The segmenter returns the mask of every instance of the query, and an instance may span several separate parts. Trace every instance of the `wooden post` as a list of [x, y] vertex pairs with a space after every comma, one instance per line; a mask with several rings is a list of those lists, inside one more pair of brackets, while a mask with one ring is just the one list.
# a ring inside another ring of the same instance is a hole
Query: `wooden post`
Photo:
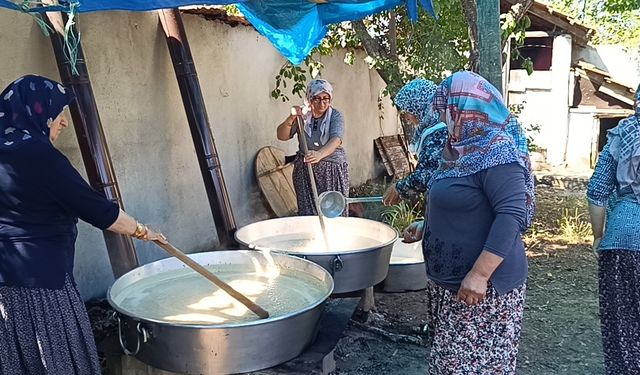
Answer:
[[[76, 99], [70, 106], [70, 110], [81, 153], [90, 185], [98, 191], [103, 193], [110, 200], [124, 207], [98, 111], [81, 43], [77, 47], [78, 52], [76, 61], [77, 75], [72, 74], [71, 64], [65, 56], [65, 42], [62, 34], [66, 17], [58, 12], [46, 12], [43, 18], [55, 31], [51, 33], [51, 40], [62, 83], [75, 94]], [[104, 230], [103, 233], [113, 273], [116, 278], [135, 268], [139, 265], [133, 242], [131, 237]], [[76, 34], [75, 26], [72, 26]]]
[[501, 92], [503, 84], [502, 79], [502, 52], [501, 41], [500, 18], [500, 4], [499, 0], [477, 0], [477, 27], [479, 39], [479, 74], [486, 78], [490, 82]]

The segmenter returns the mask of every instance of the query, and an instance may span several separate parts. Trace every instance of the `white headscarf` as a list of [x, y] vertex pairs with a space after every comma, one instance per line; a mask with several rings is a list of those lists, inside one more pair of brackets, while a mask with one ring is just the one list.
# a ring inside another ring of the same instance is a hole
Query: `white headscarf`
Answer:
[[[305, 97], [305, 104], [307, 107], [311, 107], [311, 102], [314, 97], [324, 92], [328, 94], [331, 99], [333, 90], [331, 85], [328, 81], [321, 79], [317, 79], [310, 82], [307, 87]], [[330, 132], [329, 131], [329, 126], [332, 113], [332, 108], [330, 105], [325, 114], [319, 127], [320, 131], [320, 140], [323, 145], [329, 141]], [[312, 133], [312, 124], [313, 120], [311, 111], [309, 110], [304, 116], [305, 123], [304, 128], [305, 133], [310, 137]]]

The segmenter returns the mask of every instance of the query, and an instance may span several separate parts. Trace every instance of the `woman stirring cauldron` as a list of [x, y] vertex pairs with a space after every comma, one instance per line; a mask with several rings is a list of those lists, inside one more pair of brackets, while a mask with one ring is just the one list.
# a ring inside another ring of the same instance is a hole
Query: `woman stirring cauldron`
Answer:
[[341, 112], [332, 107], [333, 89], [330, 83], [325, 80], [318, 79], [310, 82], [306, 89], [305, 102], [305, 111], [299, 107], [295, 107], [297, 114], [288, 116], [277, 128], [277, 138], [282, 141], [290, 140], [298, 133], [297, 116], [302, 116], [304, 120], [304, 134], [297, 136], [305, 136], [308, 150], [305, 156], [301, 144], [294, 163], [293, 181], [296, 192], [298, 209], [298, 215], [317, 215], [315, 204], [308, 171], [304, 163], [311, 163], [317, 186], [318, 194], [327, 191], [338, 191], [348, 198], [349, 188], [349, 167], [342, 143], [344, 135], [344, 119]]
[[74, 249], [77, 232], [76, 223], [79, 218], [99, 228], [149, 241], [156, 240], [166, 242], [164, 236], [149, 229], [122, 211], [119, 206], [91, 188], [63, 154], [53, 147], [52, 143], [68, 125], [65, 109], [74, 99], [73, 94], [60, 84], [50, 79], [28, 74], [11, 83], [0, 95], [0, 374], [54, 374], [59, 375], [82, 374], [100, 374], [101, 370], [88, 316], [73, 277]]

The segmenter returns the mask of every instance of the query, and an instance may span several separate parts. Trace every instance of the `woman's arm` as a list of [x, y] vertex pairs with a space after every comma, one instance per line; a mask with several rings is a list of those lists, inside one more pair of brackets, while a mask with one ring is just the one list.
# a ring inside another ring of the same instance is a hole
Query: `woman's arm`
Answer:
[[602, 151], [598, 159], [597, 165], [588, 185], [587, 192], [587, 196], [589, 203], [589, 212], [591, 225], [594, 238], [594, 250], [597, 250], [598, 245], [604, 234], [606, 211], [606, 205], [616, 186], [616, 163], [609, 151], [609, 145], [607, 144]]
[[320, 161], [333, 153], [337, 148], [341, 146], [342, 142], [340, 138], [335, 137], [330, 139], [326, 144], [317, 151], [312, 151], [314, 150], [309, 151], [305, 157], [305, 161], [314, 164]]
[[120, 210], [117, 219], [112, 225], [107, 228], [107, 230], [120, 234], [131, 236], [144, 240], [153, 241], [157, 240], [163, 243], [167, 242], [165, 237], [161, 233], [153, 231], [146, 226], [136, 221], [136, 220], [121, 209]]
[[477, 304], [483, 301], [487, 291], [489, 279], [502, 262], [514, 249], [514, 244], [524, 228], [526, 219], [526, 197], [525, 176], [526, 170], [516, 163], [512, 163], [488, 169], [482, 176], [482, 188], [491, 206], [495, 216], [484, 245], [484, 249], [463, 281], [458, 292], [458, 300], [464, 301], [468, 304]]
[[296, 118], [297, 117], [293, 115], [289, 115], [277, 128], [277, 136], [278, 140], [285, 141], [291, 139], [295, 133], [293, 131]]

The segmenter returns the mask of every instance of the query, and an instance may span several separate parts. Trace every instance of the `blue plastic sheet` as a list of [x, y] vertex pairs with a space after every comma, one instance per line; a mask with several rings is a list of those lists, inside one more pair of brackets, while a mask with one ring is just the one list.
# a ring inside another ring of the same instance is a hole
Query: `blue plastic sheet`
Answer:
[[[58, 6], [34, 6], [34, 2], [29, 2], [31, 8], [26, 8], [31, 12], [54, 11], [70, 11], [69, 3], [73, 3], [78, 13], [113, 10], [144, 11], [193, 5], [225, 5], [235, 3], [246, 17], [260, 33], [269, 39], [282, 55], [295, 65], [301, 64], [315, 46], [320, 43], [326, 34], [330, 24], [359, 19], [405, 4], [410, 18], [415, 21], [418, 16], [418, 9], [420, 5], [435, 18], [436, 16], [431, 0], [325, 0], [324, 2], [307, 0], [66, 0], [61, 0]], [[0, 7], [18, 10], [22, 0], [0, 0]]]

